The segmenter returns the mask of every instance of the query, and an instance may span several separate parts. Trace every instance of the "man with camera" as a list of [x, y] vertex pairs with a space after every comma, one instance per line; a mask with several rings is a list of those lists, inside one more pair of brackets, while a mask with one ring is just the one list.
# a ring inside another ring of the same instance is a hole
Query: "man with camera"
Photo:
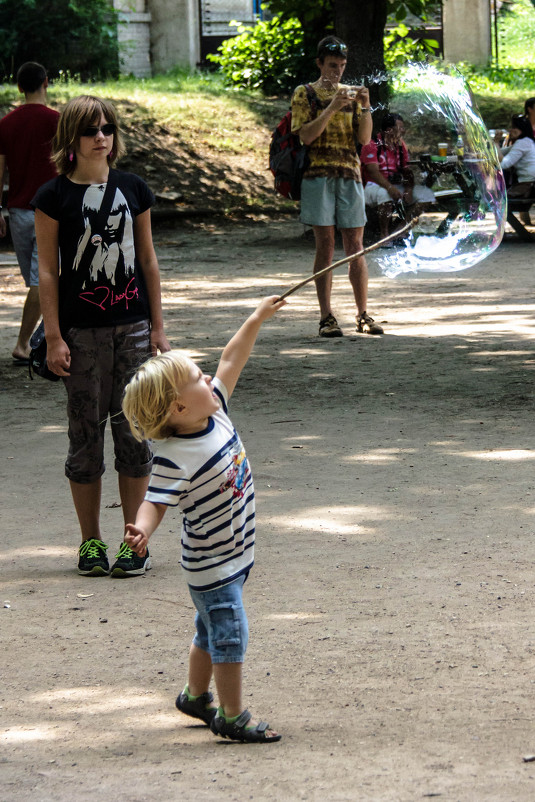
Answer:
[[[368, 89], [363, 86], [348, 86], [340, 83], [347, 61], [347, 46], [335, 36], [327, 36], [318, 43], [316, 64], [320, 72], [320, 78], [310, 85], [314, 94], [314, 101], [310, 101], [306, 86], [297, 86], [292, 99], [292, 129], [308, 147], [309, 165], [302, 180], [300, 221], [313, 227], [316, 246], [314, 273], [318, 272], [333, 262], [336, 227], [340, 230], [345, 254], [349, 256], [362, 250], [364, 226], [366, 222], [362, 181], [356, 143], [363, 145], [369, 142], [373, 130]], [[369, 334], [381, 334], [384, 330], [367, 314], [368, 267], [364, 257], [358, 257], [349, 264], [349, 277], [357, 308], [356, 331]], [[342, 331], [332, 311], [331, 304], [332, 272], [316, 279], [316, 288], [320, 309], [319, 336], [329, 338], [342, 336]]]

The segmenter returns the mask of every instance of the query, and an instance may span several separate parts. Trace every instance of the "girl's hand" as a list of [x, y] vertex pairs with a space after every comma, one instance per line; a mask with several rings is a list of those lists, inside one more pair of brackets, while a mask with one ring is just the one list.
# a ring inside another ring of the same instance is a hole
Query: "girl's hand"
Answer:
[[51, 341], [47, 339], [47, 364], [52, 372], [61, 377], [70, 376], [69, 372], [71, 361], [70, 351], [66, 343], [62, 338]]
[[156, 356], [158, 352], [163, 353], [171, 350], [171, 347], [163, 330], [164, 329], [151, 329], [150, 338], [151, 350], [152, 356]]
[[127, 544], [138, 556], [143, 557], [146, 553], [149, 538], [143, 530], [133, 524], [126, 524], [126, 530], [124, 539]]

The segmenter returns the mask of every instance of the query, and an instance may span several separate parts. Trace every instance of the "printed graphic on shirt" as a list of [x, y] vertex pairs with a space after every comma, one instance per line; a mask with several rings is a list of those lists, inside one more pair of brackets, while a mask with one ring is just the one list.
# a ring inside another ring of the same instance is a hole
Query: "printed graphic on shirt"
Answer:
[[248, 464], [245, 452], [242, 446], [240, 451], [236, 453], [232, 456], [232, 463], [227, 473], [226, 481], [221, 484], [219, 489], [221, 494], [232, 487], [233, 497], [240, 498], [243, 496], [246, 479], [248, 472]]
[[[128, 305], [128, 288], [121, 299], [110, 299], [110, 288], [116, 286], [118, 275], [128, 278], [134, 276], [134, 243], [133, 220], [126, 199], [121, 190], [117, 187], [111, 210], [103, 232], [93, 231], [102, 201], [106, 185], [90, 185], [84, 195], [82, 211], [84, 219], [85, 231], [78, 244], [73, 269], [75, 273], [80, 267], [85, 249], [90, 241], [97, 246], [87, 275], [82, 284], [83, 293], [79, 297], [100, 307], [107, 302], [115, 303], [119, 300], [125, 300]], [[101, 287], [95, 286], [100, 281], [105, 281], [105, 285]], [[134, 297], [138, 297], [136, 288]]]

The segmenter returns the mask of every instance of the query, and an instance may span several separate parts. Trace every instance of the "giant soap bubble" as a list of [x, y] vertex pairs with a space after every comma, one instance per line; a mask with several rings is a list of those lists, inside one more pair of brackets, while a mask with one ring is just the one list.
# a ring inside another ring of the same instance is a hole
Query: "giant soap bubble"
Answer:
[[[387, 250], [382, 248], [375, 252], [375, 260], [383, 274], [390, 277], [422, 271], [447, 272], [463, 270], [477, 264], [497, 248], [503, 236], [506, 216], [506, 200], [505, 185], [496, 150], [463, 77], [456, 71], [450, 74], [440, 71], [431, 65], [413, 64], [405, 68], [393, 78], [389, 110], [402, 114], [407, 129], [404, 138], [408, 146], [417, 181], [430, 185], [439, 203], [420, 214], [419, 220], [400, 245]], [[447, 145], [447, 156], [439, 155], [439, 142]]]

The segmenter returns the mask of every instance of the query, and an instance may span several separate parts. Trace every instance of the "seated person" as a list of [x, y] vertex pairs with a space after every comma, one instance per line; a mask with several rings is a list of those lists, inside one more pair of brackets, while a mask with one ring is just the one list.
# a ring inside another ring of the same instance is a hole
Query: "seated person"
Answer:
[[532, 127], [534, 135], [535, 137], [535, 97], [531, 97], [525, 101], [524, 110], [525, 117], [528, 119]]
[[[498, 149], [502, 170], [514, 169], [515, 175], [512, 184], [508, 186], [507, 193], [510, 198], [522, 198], [532, 196], [535, 192], [533, 185], [535, 181], [535, 139], [531, 124], [527, 118], [522, 115], [513, 115], [506, 146]], [[526, 225], [530, 225], [529, 209], [520, 214], [522, 222]]]
[[368, 207], [377, 209], [381, 239], [388, 236], [395, 203], [400, 205], [403, 218], [417, 216], [424, 209], [435, 202], [434, 194], [429, 188], [415, 183], [413, 174], [408, 166], [409, 156], [406, 145], [403, 140], [404, 126], [402, 117], [398, 114], [386, 114], [382, 121], [381, 130], [367, 145], [363, 146], [360, 157], [365, 185], [365, 202]]

